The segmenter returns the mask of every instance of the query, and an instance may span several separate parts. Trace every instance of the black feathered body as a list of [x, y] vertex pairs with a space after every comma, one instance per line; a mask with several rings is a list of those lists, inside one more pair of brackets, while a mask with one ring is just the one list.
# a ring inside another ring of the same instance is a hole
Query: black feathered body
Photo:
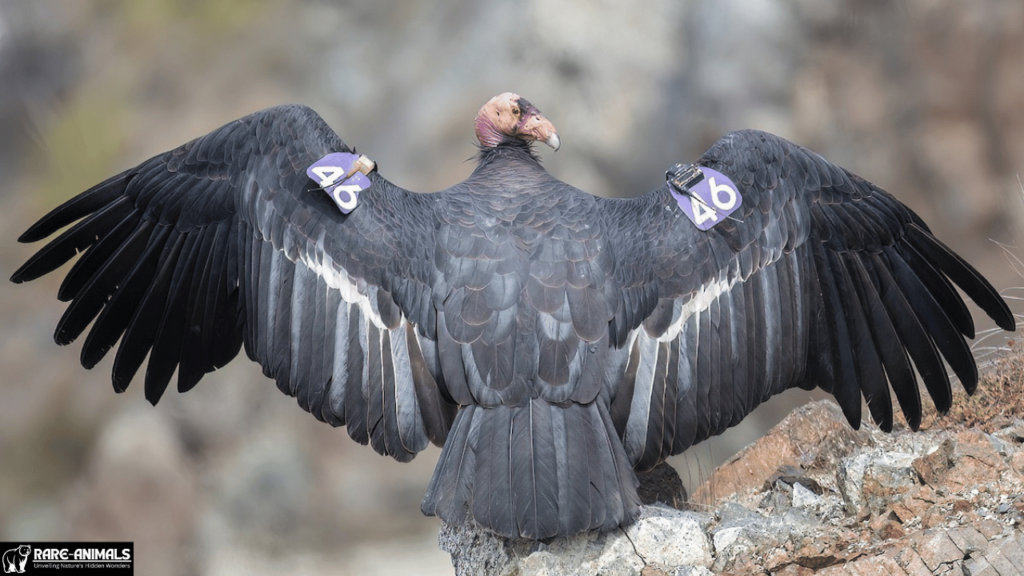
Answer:
[[542, 537], [591, 529], [611, 529], [637, 512], [635, 481], [608, 412], [618, 381], [613, 374], [624, 367], [624, 352], [610, 348], [608, 325], [619, 297], [614, 258], [598, 199], [552, 178], [525, 147], [504, 147], [484, 152], [479, 167], [468, 180], [439, 194], [437, 205], [438, 238], [435, 244], [437, 347], [444, 387], [453, 401], [464, 407], [459, 411], [424, 503], [424, 511], [456, 522], [470, 513], [500, 533]]
[[438, 319], [437, 342], [448, 391], [457, 404], [482, 406], [523, 405], [534, 397], [554, 403], [593, 401], [602, 389], [602, 349], [607, 348], [608, 327], [619, 291], [613, 276], [615, 264], [599, 213], [597, 199], [553, 179], [525, 149], [500, 149], [495, 157], [487, 157], [467, 181], [441, 193], [436, 206], [438, 234], [433, 253], [437, 276], [434, 295]]
[[14, 273], [15, 282], [36, 279], [83, 251], [57, 296], [70, 303], [54, 335], [59, 344], [71, 342], [93, 323], [82, 349], [82, 364], [91, 368], [120, 340], [113, 366], [114, 387], [124, 391], [147, 357], [145, 394], [155, 404], [177, 370], [179, 391], [190, 390], [204, 374], [230, 361], [241, 349], [305, 409], [382, 453], [405, 462], [431, 442], [444, 447], [422, 509], [453, 523], [469, 517], [503, 535], [542, 538], [613, 528], [634, 519], [639, 509], [635, 474], [741, 421], [758, 403], [788, 388], [818, 386], [834, 394], [852, 425], [859, 426], [862, 397], [883, 430], [892, 426], [891, 387], [912, 428], [922, 417], [915, 367], [940, 412], [952, 403], [946, 361], [970, 393], [978, 375], [965, 339], [974, 337], [973, 322], [954, 284], [1008, 331], [1015, 323], [1003, 300], [974, 269], [938, 241], [916, 215], [882, 190], [781, 137], [749, 130], [720, 139], [698, 162], [732, 177], [744, 199], [740, 209], [705, 233], [691, 223], [665, 186], [631, 200], [597, 198], [549, 176], [525, 143], [507, 142], [482, 151], [478, 167], [466, 181], [438, 193], [418, 194], [398, 188], [374, 172], [353, 213], [342, 214], [304, 171], [325, 154], [350, 150], [312, 110], [291, 105], [261, 111], [113, 177], [52, 211], [20, 238], [33, 242], [75, 223]]

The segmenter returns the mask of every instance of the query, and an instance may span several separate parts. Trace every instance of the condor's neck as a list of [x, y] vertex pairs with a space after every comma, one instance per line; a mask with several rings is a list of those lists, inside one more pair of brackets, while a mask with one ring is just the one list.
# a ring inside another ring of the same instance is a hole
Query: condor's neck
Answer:
[[495, 177], [506, 178], [510, 177], [523, 178], [551, 178], [540, 163], [540, 159], [533, 153], [530, 144], [517, 139], [511, 139], [496, 146], [481, 148], [478, 157], [478, 165], [470, 179], [486, 179]]
[[[547, 172], [536, 157], [531, 152], [529, 146], [524, 144], [519, 146], [512, 145], [481, 149], [478, 159], [478, 165], [470, 177], [455, 187], [470, 194], [459, 198], [471, 201], [474, 206], [473, 210], [498, 216], [505, 221], [510, 215], [520, 213], [521, 207], [537, 203], [537, 198], [552, 195], [563, 196], [566, 186]], [[555, 202], [542, 202], [538, 205], [549, 205]]]

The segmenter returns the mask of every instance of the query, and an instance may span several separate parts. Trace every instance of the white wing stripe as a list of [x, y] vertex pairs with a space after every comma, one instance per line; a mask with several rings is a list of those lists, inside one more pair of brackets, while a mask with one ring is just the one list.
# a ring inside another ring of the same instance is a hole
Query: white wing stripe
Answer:
[[[680, 314], [673, 314], [673, 322], [665, 332], [657, 339], [663, 342], [670, 341], [676, 338], [686, 321], [695, 314], [708, 310], [712, 302], [719, 298], [722, 294], [732, 289], [738, 282], [747, 280], [741, 275], [739, 258], [733, 258], [726, 269], [721, 271], [718, 278], [702, 285], [695, 291], [690, 299], [681, 305]], [[768, 263], [759, 263], [758, 268], [752, 271], [763, 270], [781, 258], [783, 252], [771, 253]]]
[[[305, 265], [326, 283], [331, 288], [338, 290], [345, 301], [359, 306], [361, 311], [372, 321], [377, 328], [382, 330], [386, 328], [380, 316], [372, 305], [366, 292], [366, 285], [362, 291], [357, 284], [353, 283], [344, 269], [336, 265], [324, 246], [324, 232], [316, 239], [308, 239], [305, 245], [298, 251], [298, 263]], [[273, 261], [277, 262], [287, 254], [282, 249], [275, 247]], [[264, 242], [271, 242], [265, 230], [259, 229]], [[272, 289], [278, 285], [275, 281], [271, 285]], [[285, 234], [289, 238], [292, 234]], [[274, 310], [273, 305], [269, 309]], [[274, 275], [279, 278], [279, 274]]]

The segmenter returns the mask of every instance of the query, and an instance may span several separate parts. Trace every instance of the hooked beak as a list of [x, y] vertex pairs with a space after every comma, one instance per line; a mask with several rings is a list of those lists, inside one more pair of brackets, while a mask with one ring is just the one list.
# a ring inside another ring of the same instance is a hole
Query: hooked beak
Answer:
[[542, 141], [546, 144], [552, 148], [556, 151], [560, 148], [560, 141], [557, 133], [552, 133], [549, 138]]
[[560, 146], [560, 142], [555, 126], [539, 112], [527, 118], [520, 133], [537, 141], [543, 142], [557, 151]]

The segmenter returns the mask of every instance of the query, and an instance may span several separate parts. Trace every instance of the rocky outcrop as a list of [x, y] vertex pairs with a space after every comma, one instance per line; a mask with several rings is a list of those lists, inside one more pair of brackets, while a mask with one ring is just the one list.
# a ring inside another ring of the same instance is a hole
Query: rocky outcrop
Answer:
[[584, 534], [570, 540], [545, 543], [502, 539], [474, 526], [444, 527], [441, 536], [441, 548], [451, 553], [457, 574], [698, 574], [721, 573], [746, 574], [1024, 574], [1024, 419], [1005, 418], [1000, 428], [987, 433], [982, 427], [938, 429], [915, 433], [903, 429], [888, 435], [869, 425], [858, 431], [851, 430], [834, 402], [820, 400], [797, 410], [765, 436], [719, 468], [695, 494], [696, 498], [715, 496], [710, 506], [681, 511], [659, 504], [646, 506], [640, 519], [631, 526], [606, 534]]
[[567, 540], [554, 540], [549, 543], [526, 540], [511, 540], [502, 538], [473, 524], [466, 524], [457, 527], [445, 525], [440, 534], [440, 547], [451, 553], [457, 576], [490, 574], [504, 576], [523, 574], [600, 574], [610, 576], [626, 576], [639, 573], [651, 566], [700, 568], [712, 565], [712, 543], [707, 531], [710, 519], [707, 515], [681, 511], [658, 504], [646, 506], [639, 520], [624, 529], [606, 533], [584, 533]]

